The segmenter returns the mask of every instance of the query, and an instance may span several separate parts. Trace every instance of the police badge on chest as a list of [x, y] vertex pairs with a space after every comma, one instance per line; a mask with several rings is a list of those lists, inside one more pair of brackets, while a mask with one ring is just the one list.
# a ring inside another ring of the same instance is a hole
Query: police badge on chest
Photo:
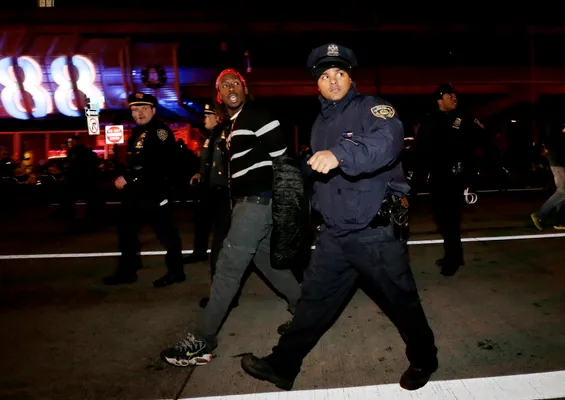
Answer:
[[459, 129], [462, 121], [461, 118], [456, 118], [452, 126], [452, 128], [457, 129]]

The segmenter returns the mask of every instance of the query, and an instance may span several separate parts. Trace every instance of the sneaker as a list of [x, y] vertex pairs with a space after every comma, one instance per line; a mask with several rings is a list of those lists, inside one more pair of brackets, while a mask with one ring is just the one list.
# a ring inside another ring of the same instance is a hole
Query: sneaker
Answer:
[[534, 213], [532, 213], [531, 215], [530, 213], [530, 218], [531, 218], [536, 228], [540, 231], [544, 230], [543, 229], [543, 227], [541, 219]]
[[189, 333], [186, 338], [180, 341], [171, 348], [166, 349], [161, 352], [161, 359], [169, 364], [179, 367], [185, 367], [193, 365], [202, 365], [207, 363], [211, 360], [211, 355], [206, 353], [207, 347], [204, 341], [198, 340], [194, 335]]

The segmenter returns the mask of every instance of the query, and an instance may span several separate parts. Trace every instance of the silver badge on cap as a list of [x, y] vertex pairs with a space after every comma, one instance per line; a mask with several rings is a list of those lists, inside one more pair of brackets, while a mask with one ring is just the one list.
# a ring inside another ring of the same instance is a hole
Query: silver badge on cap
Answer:
[[330, 44], [329, 46], [328, 44], [327, 55], [328, 56], [335, 57], [339, 56], [339, 50], [338, 46], [334, 44]]

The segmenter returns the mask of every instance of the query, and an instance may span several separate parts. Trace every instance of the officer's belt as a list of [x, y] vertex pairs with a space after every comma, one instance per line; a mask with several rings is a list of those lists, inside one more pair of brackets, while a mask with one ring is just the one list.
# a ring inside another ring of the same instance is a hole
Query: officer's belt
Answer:
[[388, 226], [392, 223], [399, 226], [403, 226], [407, 223], [408, 203], [405, 197], [399, 197], [395, 195], [388, 194], [382, 203], [379, 211], [373, 219], [368, 225], [369, 229]]
[[235, 201], [238, 202], [246, 202], [256, 204], [266, 205], [270, 204], [271, 199], [270, 197], [256, 196], [245, 196], [243, 197], [235, 197]]

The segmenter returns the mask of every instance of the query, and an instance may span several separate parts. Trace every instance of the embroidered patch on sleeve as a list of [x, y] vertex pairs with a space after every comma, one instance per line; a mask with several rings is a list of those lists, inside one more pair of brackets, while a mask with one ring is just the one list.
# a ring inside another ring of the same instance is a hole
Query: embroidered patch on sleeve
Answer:
[[390, 119], [394, 117], [396, 113], [395, 109], [392, 106], [388, 105], [378, 105], [371, 108], [371, 112], [375, 117], [385, 119]]

